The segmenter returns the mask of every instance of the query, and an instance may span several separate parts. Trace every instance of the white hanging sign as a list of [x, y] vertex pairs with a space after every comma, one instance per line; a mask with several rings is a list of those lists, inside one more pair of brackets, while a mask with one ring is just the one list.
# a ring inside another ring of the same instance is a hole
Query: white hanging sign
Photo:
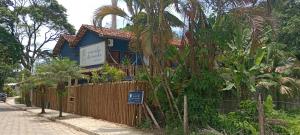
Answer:
[[95, 65], [104, 64], [105, 62], [106, 56], [105, 46], [105, 42], [101, 42], [99, 43], [94, 44], [87, 46], [81, 47], [80, 50], [80, 66], [83, 67]]

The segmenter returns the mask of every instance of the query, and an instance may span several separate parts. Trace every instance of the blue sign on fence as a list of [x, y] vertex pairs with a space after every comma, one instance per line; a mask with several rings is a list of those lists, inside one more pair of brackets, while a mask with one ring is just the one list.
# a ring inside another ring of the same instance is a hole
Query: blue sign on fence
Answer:
[[128, 104], [143, 104], [144, 92], [145, 91], [141, 91], [135, 90], [137, 91], [130, 91], [128, 94]]

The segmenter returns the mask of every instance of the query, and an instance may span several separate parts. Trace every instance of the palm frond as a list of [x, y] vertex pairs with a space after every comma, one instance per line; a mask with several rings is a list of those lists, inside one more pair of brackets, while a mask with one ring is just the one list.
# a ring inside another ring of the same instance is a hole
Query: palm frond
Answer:
[[226, 82], [226, 87], [222, 89], [224, 91], [231, 90], [236, 87], [234, 83], [227, 81]]
[[267, 25], [271, 26], [273, 31], [275, 31], [277, 27], [276, 28], [277, 24], [276, 21], [269, 13], [269, 8], [261, 7], [255, 7], [255, 8], [247, 6], [241, 6], [243, 7], [238, 7], [231, 10], [229, 11], [232, 13], [237, 17], [246, 18], [244, 19], [240, 19], [243, 20], [247, 19], [247, 20], [250, 24], [252, 30], [251, 41], [250, 53], [253, 54], [257, 53], [256, 52], [256, 49], [260, 47], [262, 44], [262, 42], [261, 41], [263, 36], [262, 35], [266, 25]]
[[274, 78], [272, 74], [270, 73], [267, 73], [259, 75], [255, 78], [258, 79], [273, 79]]
[[120, 8], [119, 7], [109, 6], [103, 6], [99, 8], [94, 12], [94, 14], [93, 21], [94, 25], [101, 27], [102, 25], [102, 21], [105, 16], [110, 15], [115, 15], [126, 18], [127, 20], [128, 18], [128, 17], [127, 13]]
[[124, 0], [127, 6], [127, 8], [130, 14], [133, 15], [135, 14], [135, 12], [133, 8], [133, 0]]
[[282, 94], [292, 95], [291, 94], [292, 89], [289, 87], [283, 85], [281, 86], [280, 87], [279, 92]]
[[136, 14], [131, 17], [131, 21], [132, 20], [134, 24], [142, 25], [146, 25], [147, 21], [147, 14], [144, 12], [140, 12]]
[[283, 84], [292, 84], [296, 82], [295, 79], [288, 77], [284, 77], [280, 78], [280, 83]]
[[269, 88], [276, 86], [274, 87], [278, 86], [278, 83], [272, 80], [264, 79], [262, 80], [261, 80], [257, 83], [256, 87], [264, 88], [267, 89], [271, 89]]

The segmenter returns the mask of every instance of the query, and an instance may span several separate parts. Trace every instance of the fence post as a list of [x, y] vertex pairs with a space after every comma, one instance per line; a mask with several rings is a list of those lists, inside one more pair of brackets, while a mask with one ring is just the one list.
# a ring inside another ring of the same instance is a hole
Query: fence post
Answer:
[[184, 135], [188, 135], [189, 133], [189, 132], [188, 129], [189, 131], [188, 126], [188, 108], [187, 97], [188, 96], [184, 95], [184, 119], [183, 123], [184, 129]]
[[78, 84], [78, 79], [75, 79], [75, 86], [79, 85]]
[[72, 82], [71, 77], [68, 81], [68, 87], [72, 85]]
[[140, 105], [138, 105], [138, 124], [141, 124], [142, 120], [142, 106]]

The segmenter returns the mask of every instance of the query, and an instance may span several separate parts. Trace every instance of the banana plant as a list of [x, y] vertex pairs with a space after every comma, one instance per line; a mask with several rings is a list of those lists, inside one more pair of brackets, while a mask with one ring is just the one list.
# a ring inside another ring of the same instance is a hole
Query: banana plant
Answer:
[[290, 54], [284, 51], [281, 44], [267, 43], [266, 39], [261, 40], [262, 43], [261, 47], [256, 49], [255, 56], [251, 52], [251, 48], [249, 43], [250, 39], [249, 31], [246, 29], [242, 30], [241, 28], [236, 30], [234, 39], [229, 45], [230, 49], [224, 52], [224, 54], [219, 57], [219, 61], [223, 62], [224, 66], [220, 68], [220, 72], [222, 75], [226, 83], [226, 87], [222, 90], [231, 90], [235, 89], [238, 93], [238, 97], [245, 99], [251, 97], [251, 92], [257, 92], [258, 89], [271, 90], [279, 91], [282, 94], [287, 94], [292, 96], [294, 92], [298, 90], [296, 80], [290, 77], [282, 71], [277, 71], [281, 67], [285, 67], [284, 70], [288, 71], [288, 69], [293, 62], [293, 56]]

